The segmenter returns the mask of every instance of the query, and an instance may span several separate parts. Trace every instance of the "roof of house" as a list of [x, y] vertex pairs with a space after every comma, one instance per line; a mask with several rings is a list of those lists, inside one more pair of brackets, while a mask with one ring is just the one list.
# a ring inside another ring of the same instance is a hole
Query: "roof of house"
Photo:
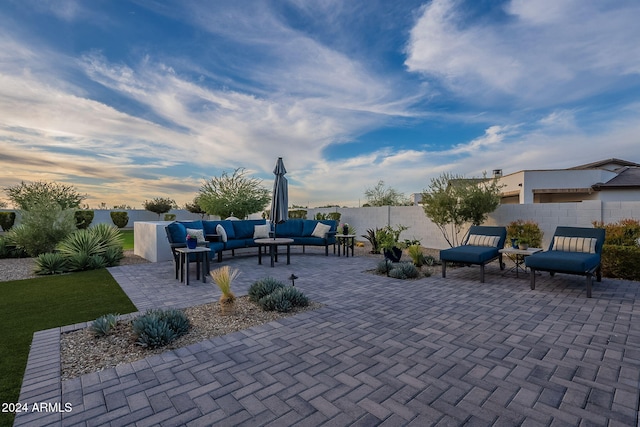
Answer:
[[614, 158], [603, 160], [595, 162], [568, 168], [569, 170], [592, 169], [605, 169], [613, 171], [626, 167], [640, 167], [640, 164], [633, 162], [625, 160]]
[[594, 185], [593, 188], [597, 190], [615, 189], [619, 189], [640, 188], [640, 167], [625, 167], [618, 172], [617, 176], [605, 183], [599, 183]]

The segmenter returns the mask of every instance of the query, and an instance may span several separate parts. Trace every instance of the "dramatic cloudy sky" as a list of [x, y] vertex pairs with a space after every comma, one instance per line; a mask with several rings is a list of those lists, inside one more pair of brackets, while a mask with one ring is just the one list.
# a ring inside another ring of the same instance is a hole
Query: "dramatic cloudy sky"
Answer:
[[364, 190], [380, 181], [407, 194], [419, 192], [444, 171], [473, 177], [500, 167], [506, 174], [520, 170], [563, 168], [614, 157], [640, 162], [640, 3], [636, 0], [403, 0], [141, 1], [5, 0], [0, 3], [0, 188], [35, 179], [70, 183], [87, 195], [91, 207], [126, 203], [139, 208], [143, 200], [164, 195], [182, 204], [193, 199], [204, 179], [242, 167], [270, 188], [277, 156], [283, 156], [288, 172], [291, 203], [310, 207], [333, 203], [355, 207], [364, 200]]

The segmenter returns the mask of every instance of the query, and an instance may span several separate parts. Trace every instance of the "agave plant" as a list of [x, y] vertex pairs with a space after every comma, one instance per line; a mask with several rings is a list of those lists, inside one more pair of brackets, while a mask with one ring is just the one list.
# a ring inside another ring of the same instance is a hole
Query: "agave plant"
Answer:
[[90, 228], [90, 232], [97, 236], [106, 248], [113, 247], [122, 247], [123, 243], [122, 235], [118, 228], [114, 226], [104, 223], [100, 223], [95, 226]]
[[106, 247], [100, 237], [90, 229], [82, 229], [74, 232], [58, 244], [57, 249], [63, 256], [72, 256], [78, 254], [83, 254], [87, 256], [100, 255], [105, 251]]

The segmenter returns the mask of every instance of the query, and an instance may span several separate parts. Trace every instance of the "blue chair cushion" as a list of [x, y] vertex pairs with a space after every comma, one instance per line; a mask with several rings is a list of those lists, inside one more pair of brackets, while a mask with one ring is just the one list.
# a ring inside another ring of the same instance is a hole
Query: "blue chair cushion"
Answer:
[[186, 227], [182, 223], [174, 222], [166, 226], [170, 240], [170, 243], [179, 243], [186, 244]]
[[576, 252], [552, 251], [538, 252], [525, 258], [525, 265], [530, 268], [553, 271], [582, 274], [595, 269], [600, 263], [600, 255], [596, 254]]
[[498, 248], [467, 245], [460, 246], [440, 251], [440, 259], [443, 261], [477, 264], [483, 264], [499, 256]]

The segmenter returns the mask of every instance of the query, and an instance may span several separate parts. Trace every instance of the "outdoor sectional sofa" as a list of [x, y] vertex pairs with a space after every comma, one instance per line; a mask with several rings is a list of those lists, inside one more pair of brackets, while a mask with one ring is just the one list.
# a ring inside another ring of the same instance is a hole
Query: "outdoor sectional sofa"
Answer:
[[480, 281], [484, 284], [484, 266], [495, 259], [499, 259], [500, 268], [504, 270], [504, 264], [502, 260], [502, 254], [498, 251], [503, 248], [507, 233], [506, 228], [494, 226], [471, 226], [467, 237], [461, 246], [440, 251], [440, 257], [442, 265], [442, 277], [446, 278], [446, 266], [447, 262], [454, 263], [459, 263], [467, 265], [480, 265]]
[[[234, 256], [235, 249], [254, 247], [259, 247], [255, 242], [256, 238], [273, 237], [273, 230], [269, 222], [262, 220], [199, 220], [195, 221], [177, 221], [167, 225], [167, 236], [172, 248], [186, 246], [187, 229], [192, 232], [201, 230], [203, 239], [207, 240], [211, 251], [211, 259], [216, 253], [218, 261], [222, 261], [222, 252], [231, 250]], [[303, 245], [303, 251], [305, 246], [325, 246], [325, 255], [328, 255], [328, 246], [336, 243], [337, 222], [333, 220], [313, 220], [291, 219], [275, 227], [275, 237], [293, 239], [293, 245]], [[319, 223], [325, 225], [324, 230], [315, 230]]]
[[525, 258], [525, 265], [531, 270], [530, 283], [531, 290], [535, 289], [536, 270], [547, 271], [553, 276], [556, 272], [560, 273], [580, 275], [586, 276], [586, 283], [587, 297], [592, 298], [592, 278], [595, 273], [598, 282], [601, 282], [601, 257], [605, 236], [605, 230], [596, 228], [570, 227], [558, 226], [556, 230], [548, 250], [544, 252], [539, 252]]

